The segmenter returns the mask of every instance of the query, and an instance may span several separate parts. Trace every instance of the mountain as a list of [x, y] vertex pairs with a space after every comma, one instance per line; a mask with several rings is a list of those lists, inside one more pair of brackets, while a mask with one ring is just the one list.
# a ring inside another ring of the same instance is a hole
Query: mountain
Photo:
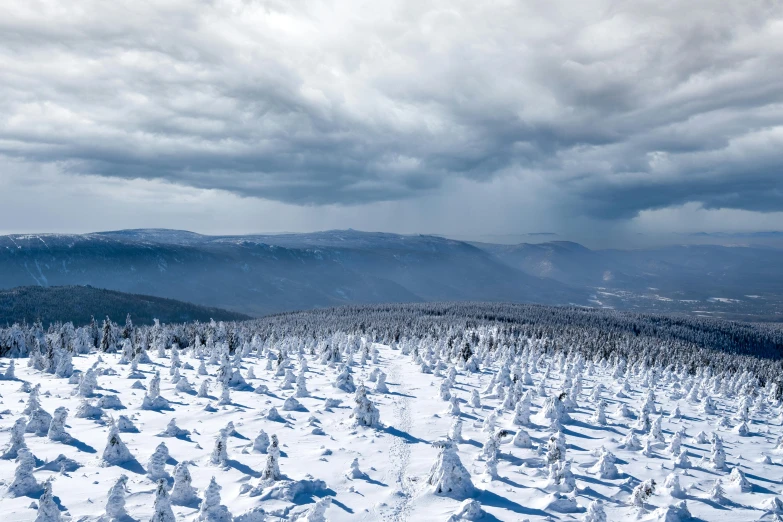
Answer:
[[188, 232], [146, 229], [75, 235], [18, 235], [0, 236], [0, 289], [32, 284], [42, 286], [84, 285], [182, 300], [208, 306], [214, 306], [253, 315], [355, 303], [412, 302], [443, 300], [467, 300], [588, 304], [589, 293], [557, 281], [527, 274], [504, 263], [488, 252], [467, 243], [431, 236], [408, 236], [351, 231], [333, 231], [310, 234], [233, 236], [204, 236]]
[[40, 319], [46, 324], [52, 322], [72, 322], [76, 324], [88, 324], [93, 316], [100, 321], [107, 315], [114, 321], [122, 323], [129, 313], [136, 324], [151, 324], [156, 318], [165, 323], [193, 321], [226, 320], [241, 320], [250, 318], [245, 315], [215, 308], [208, 308], [180, 301], [144, 295], [132, 294], [83, 286], [47, 287], [30, 286], [14, 288], [9, 290], [0, 290], [0, 325], [26, 321], [28, 324]]
[[473, 243], [509, 266], [531, 275], [548, 278], [593, 292], [593, 304], [615, 308], [726, 315], [736, 318], [761, 318], [783, 322], [783, 249], [760, 246], [752, 247], [701, 245], [671, 246], [647, 249], [621, 250], [591, 250], [576, 243], [556, 241], [537, 244], [504, 245]]
[[180, 230], [140, 229], [77, 235], [0, 235], [0, 288], [33, 285], [44, 286], [83, 285], [176, 299], [257, 316], [278, 312], [352, 304], [472, 300], [578, 305], [641, 311], [672, 312], [743, 319], [783, 321], [783, 250], [769, 247], [697, 245], [621, 250], [592, 250], [577, 243], [562, 241], [508, 245], [466, 242], [429, 235], [406, 235], [340, 230], [301, 234], [210, 236]]

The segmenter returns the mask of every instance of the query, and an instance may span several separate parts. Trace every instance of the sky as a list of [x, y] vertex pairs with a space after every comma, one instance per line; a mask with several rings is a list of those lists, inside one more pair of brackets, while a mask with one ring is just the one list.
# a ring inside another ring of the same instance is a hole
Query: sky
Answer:
[[768, 0], [545, 1], [515, 0], [251, 1], [140, 0], [135, 2], [4, 0], [0, 12], [0, 233], [75, 232], [148, 227], [177, 228], [206, 233], [292, 232], [342, 228], [409, 233], [434, 233], [467, 238], [532, 238], [541, 233], [603, 246], [638, 244], [700, 232], [783, 231], [783, 2]]

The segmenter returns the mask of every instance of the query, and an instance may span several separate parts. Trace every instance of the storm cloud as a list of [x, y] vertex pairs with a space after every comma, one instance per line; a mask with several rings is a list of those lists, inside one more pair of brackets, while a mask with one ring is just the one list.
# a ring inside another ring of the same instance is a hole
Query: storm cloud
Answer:
[[534, 180], [564, 209], [596, 219], [625, 220], [646, 211], [697, 203], [704, 209], [735, 209], [766, 213], [783, 209], [783, 3], [757, 0], [589, 1], [467, 1], [393, 0], [378, 2], [189, 1], [128, 2], [7, 0], [0, 6], [0, 153], [11, 161], [54, 167], [64, 175], [153, 180], [297, 205], [341, 206], [417, 199], [460, 181], [493, 183], [513, 176], [509, 190], [525, 190], [525, 180]]

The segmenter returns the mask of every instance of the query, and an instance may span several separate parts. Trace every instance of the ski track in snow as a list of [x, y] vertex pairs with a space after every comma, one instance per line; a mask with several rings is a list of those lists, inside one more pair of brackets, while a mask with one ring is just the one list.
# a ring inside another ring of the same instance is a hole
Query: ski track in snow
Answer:
[[[394, 483], [396, 488], [396, 500], [389, 513], [385, 516], [386, 520], [400, 522], [408, 520], [410, 509], [410, 504], [413, 494], [411, 485], [407, 479], [407, 473], [411, 452], [409, 444], [402, 437], [396, 437], [391, 446], [390, 453], [392, 468], [388, 474], [389, 481]], [[409, 433], [413, 424], [410, 412], [410, 398], [404, 390], [394, 400], [394, 414], [395, 420], [394, 427], [403, 432]], [[390, 377], [392, 381], [399, 383], [402, 390], [404, 381], [401, 374], [399, 362], [390, 369]]]

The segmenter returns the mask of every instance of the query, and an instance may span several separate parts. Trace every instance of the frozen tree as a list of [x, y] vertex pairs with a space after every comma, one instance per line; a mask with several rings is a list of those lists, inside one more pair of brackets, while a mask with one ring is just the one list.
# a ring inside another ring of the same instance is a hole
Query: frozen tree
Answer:
[[275, 407], [271, 407], [267, 412], [265, 417], [269, 420], [277, 422], [285, 422], [285, 419], [280, 415], [278, 411]]
[[254, 440], [252, 450], [260, 453], [265, 454], [270, 442], [269, 437], [264, 430], [260, 430], [259, 434]]
[[287, 397], [282, 407], [283, 411], [297, 411], [303, 409], [302, 404], [292, 395]]
[[668, 491], [671, 496], [676, 498], [680, 498], [685, 495], [685, 491], [683, 490], [679, 480], [679, 476], [675, 473], [670, 473], [666, 478], [664, 484], [664, 488]]
[[166, 429], [158, 435], [164, 437], [185, 438], [190, 435], [190, 431], [182, 428], [178, 427], [176, 423], [176, 418], [172, 418], [168, 423]]
[[4, 451], [0, 458], [7, 460], [16, 459], [20, 450], [27, 450], [27, 446], [24, 437], [26, 424], [27, 424], [25, 419], [20, 417], [15, 422], [10, 431], [11, 433], [11, 438], [9, 444]]
[[356, 390], [354, 400], [356, 405], [351, 415], [354, 420], [354, 424], [358, 426], [377, 427], [380, 423], [380, 415], [378, 410], [366, 394], [366, 390], [362, 384]]
[[309, 392], [306, 385], [306, 376], [304, 371], [301, 371], [297, 378], [295, 396], [299, 398], [309, 397]]
[[615, 479], [618, 475], [618, 470], [616, 466], [616, 456], [602, 447], [600, 452], [599, 459], [591, 471], [597, 474], [601, 479]]
[[138, 433], [139, 431], [133, 423], [130, 418], [124, 415], [119, 415], [117, 422], [117, 427], [120, 433]]
[[43, 484], [43, 492], [39, 500], [37, 514], [34, 522], [59, 522], [61, 519], [59, 508], [55, 502], [53, 496], [51, 478]]
[[482, 424], [482, 431], [487, 432], [494, 432], [497, 423], [498, 411], [492, 411], [484, 420]]
[[327, 522], [325, 513], [331, 504], [333, 498], [329, 497], [323, 497], [316, 502], [314, 506], [297, 518], [295, 522]]
[[93, 397], [98, 386], [97, 379], [93, 368], [89, 368], [83, 373], [82, 373], [77, 391], [77, 395], [83, 397]]
[[649, 433], [651, 429], [652, 425], [650, 419], [649, 414], [647, 410], [641, 409], [635, 427], [638, 431], [639, 430], [644, 433]]
[[165, 469], [166, 462], [169, 458], [169, 452], [165, 443], [161, 442], [149, 458], [147, 466], [147, 475], [151, 480], [156, 481], [162, 479], [167, 480], [171, 478], [169, 474]]
[[116, 424], [112, 422], [110, 425], [106, 445], [102, 455], [102, 461], [104, 465], [117, 465], [129, 462], [134, 460], [134, 458], [121, 439]]
[[174, 473], [174, 482], [170, 494], [170, 500], [172, 504], [178, 505], [189, 506], [198, 502], [197, 490], [192, 485], [192, 478], [189, 470], [187, 461], [182, 461], [177, 464]]
[[8, 496], [15, 497], [29, 495], [40, 490], [41, 486], [36, 480], [33, 474], [35, 463], [35, 459], [28, 449], [24, 448], [20, 448], [16, 459], [17, 465], [12, 483], [8, 487]]
[[97, 406], [90, 403], [88, 399], [82, 399], [79, 405], [76, 410], [75, 415], [76, 418], [80, 418], [99, 419], [104, 415], [103, 409]]
[[439, 393], [441, 400], [445, 401], [449, 401], [451, 398], [450, 386], [450, 382], [446, 379], [442, 381], [439, 389]]
[[60, 356], [54, 373], [57, 377], [64, 378], [69, 378], [73, 375], [74, 371], [72, 360], [72, 353], [69, 349], [64, 349], [60, 351]]
[[448, 438], [455, 443], [459, 443], [463, 442], [462, 433], [462, 428], [463, 424], [461, 418], [455, 418], [451, 426], [449, 431]]
[[709, 492], [709, 498], [714, 501], [718, 503], [725, 501], [725, 491], [723, 487], [721, 479], [717, 478]]
[[350, 479], [366, 479], [368, 478], [367, 474], [361, 471], [358, 458], [354, 458], [350, 465], [349, 469], [346, 473], [346, 477]]
[[646, 502], [654, 495], [656, 484], [652, 478], [637, 485], [632, 491], [631, 498], [631, 502], [634, 507], [644, 508]]
[[571, 461], [561, 461], [559, 462], [554, 462], [549, 465], [549, 488], [562, 492], [573, 492], [576, 488], [576, 480], [571, 470]]
[[603, 400], [599, 400], [597, 404], [594, 412], [591, 417], [591, 421], [596, 424], [603, 426], [607, 424], [606, 415], [606, 402]]
[[15, 374], [15, 360], [11, 359], [7, 368], [2, 377], [2, 380], [14, 380], [16, 379]]
[[160, 395], [160, 372], [157, 370], [150, 382], [147, 391], [142, 403], [141, 409], [146, 410], [158, 411], [171, 408], [168, 401]]
[[349, 393], [352, 393], [356, 391], [356, 387], [353, 380], [352, 376], [347, 365], [338, 375], [333, 384], [334, 387]]
[[40, 389], [40, 384], [37, 384], [30, 393], [27, 405], [23, 413], [29, 416], [25, 429], [25, 433], [33, 433], [39, 436], [46, 436], [48, 432], [50, 424], [52, 420], [52, 416], [42, 408], [39, 397]]
[[129, 517], [125, 507], [125, 496], [127, 488], [128, 477], [122, 473], [115, 483], [109, 490], [105, 510], [105, 514], [106, 522], [124, 522]]
[[665, 441], [665, 439], [662, 430], [662, 416], [660, 415], [656, 417], [651, 426], [650, 433], [650, 437], [656, 441], [661, 442]]
[[481, 408], [481, 401], [480, 396], [477, 390], [473, 389], [471, 393], [470, 403], [471, 407], [476, 408]]
[[230, 388], [227, 384], [223, 383], [221, 386], [221, 396], [218, 402], [218, 405], [232, 405], [230, 394]]
[[227, 447], [228, 432], [224, 429], [221, 429], [215, 439], [215, 443], [210, 458], [211, 465], [225, 466], [228, 460]]
[[233, 518], [226, 506], [221, 504], [220, 491], [222, 488], [217, 483], [214, 476], [213, 476], [203, 494], [198, 520], [200, 522], [232, 522]]
[[530, 422], [530, 414], [531, 398], [529, 393], [525, 393], [521, 400], [517, 402], [515, 409], [515, 415], [513, 421], [514, 424], [521, 426], [529, 426]]
[[673, 463], [674, 467], [685, 469], [691, 468], [691, 463], [688, 457], [687, 451], [681, 451], [674, 459]]
[[157, 484], [153, 509], [153, 514], [149, 522], [177, 522], [173, 512], [165, 480], [162, 479], [157, 482]]
[[65, 432], [65, 424], [68, 413], [68, 410], [64, 407], [61, 406], [55, 409], [53, 417], [48, 430], [47, 437], [53, 441], [65, 441], [70, 440], [71, 437]]
[[201, 383], [198, 391], [197, 396], [201, 398], [209, 398], [209, 379], [204, 379]]
[[436, 461], [430, 471], [427, 481], [435, 494], [449, 496], [458, 499], [464, 499], [473, 495], [474, 489], [469, 472], [462, 464], [453, 441], [442, 441], [434, 445], [440, 450]]
[[570, 421], [570, 418], [563, 403], [563, 399], [566, 397], [566, 393], [564, 392], [559, 395], [547, 397], [541, 411], [536, 415], [540, 418], [536, 423], [543, 424], [547, 421], [549, 421], [550, 429], [558, 432], [563, 423]]
[[456, 395], [452, 395], [449, 402], [449, 406], [448, 413], [455, 416], [459, 416], [461, 412], [458, 399]]
[[595, 500], [590, 502], [585, 513], [583, 520], [583, 522], [607, 522], [607, 517], [604, 510], [603, 505], [600, 500]]
[[517, 447], [524, 448], [532, 448], [532, 442], [530, 437], [528, 433], [523, 428], [519, 428], [516, 433], [512, 441], [513, 445]]
[[279, 480], [283, 477], [279, 468], [279, 459], [280, 453], [278, 437], [274, 434], [271, 437], [271, 442], [267, 449], [267, 458], [266, 465], [262, 473], [262, 480], [269, 481], [275, 481]]
[[178, 391], [184, 393], [193, 393], [193, 388], [185, 376], [181, 376], [177, 381], [175, 388]]
[[547, 443], [546, 457], [547, 463], [551, 465], [553, 463], [565, 460], [566, 452], [567, 449], [564, 435], [561, 431], [551, 435]]
[[710, 460], [714, 469], [721, 470], [725, 469], [726, 465], [726, 456], [725, 451], [723, 447], [722, 439], [714, 433], [713, 435], [711, 453]]
[[737, 488], [743, 492], [750, 492], [752, 489], [752, 485], [747, 479], [743, 471], [737, 467], [734, 467], [731, 472], [729, 478], [730, 482], [732, 486]]
[[378, 393], [388, 393], [389, 391], [388, 387], [386, 383], [386, 379], [387, 375], [382, 371], [378, 373], [378, 374], [376, 383], [374, 387], [374, 391]]

